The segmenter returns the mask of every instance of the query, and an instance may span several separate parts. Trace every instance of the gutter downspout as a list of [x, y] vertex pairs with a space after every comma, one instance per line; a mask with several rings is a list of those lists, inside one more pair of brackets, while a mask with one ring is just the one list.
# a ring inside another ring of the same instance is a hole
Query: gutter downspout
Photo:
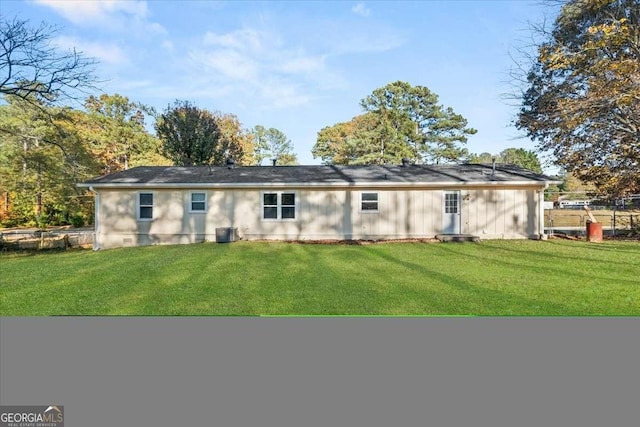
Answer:
[[100, 249], [99, 237], [100, 233], [100, 229], [99, 208], [100, 198], [99, 193], [95, 190], [93, 186], [89, 186], [88, 189], [95, 195], [94, 212], [94, 235], [93, 250], [96, 251]]
[[544, 189], [540, 190], [539, 203], [539, 240], [547, 240], [547, 236], [544, 229], [544, 196], [545, 190], [549, 187], [549, 183], [545, 181]]

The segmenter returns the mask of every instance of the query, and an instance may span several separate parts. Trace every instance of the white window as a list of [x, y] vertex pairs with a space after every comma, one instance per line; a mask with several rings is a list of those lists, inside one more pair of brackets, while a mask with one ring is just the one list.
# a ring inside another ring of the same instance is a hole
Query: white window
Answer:
[[296, 193], [292, 192], [266, 192], [262, 194], [262, 218], [266, 220], [294, 220], [296, 217]]
[[459, 193], [451, 193], [445, 193], [445, 214], [459, 214]]
[[153, 219], [153, 211], [154, 193], [138, 193], [138, 219], [143, 220], [149, 220]]
[[378, 212], [379, 204], [378, 192], [361, 192], [361, 212]]
[[190, 195], [190, 212], [199, 213], [197, 212], [203, 213], [207, 211], [206, 193], [202, 192], [191, 192]]

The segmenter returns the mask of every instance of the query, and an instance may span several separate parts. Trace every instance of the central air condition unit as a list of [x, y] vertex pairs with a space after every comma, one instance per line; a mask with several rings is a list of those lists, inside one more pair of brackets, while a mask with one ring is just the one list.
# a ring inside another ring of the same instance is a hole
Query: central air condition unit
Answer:
[[216, 243], [226, 243], [233, 242], [239, 240], [238, 227], [224, 227], [215, 229], [216, 233]]

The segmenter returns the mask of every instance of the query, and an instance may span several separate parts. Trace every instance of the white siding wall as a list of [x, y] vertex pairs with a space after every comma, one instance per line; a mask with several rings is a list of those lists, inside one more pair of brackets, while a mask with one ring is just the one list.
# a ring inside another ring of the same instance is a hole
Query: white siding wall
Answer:
[[[215, 241], [215, 229], [219, 227], [238, 227], [241, 236], [246, 239], [316, 240], [321, 239], [380, 239], [422, 237], [432, 237], [442, 232], [443, 190], [422, 189], [282, 189], [277, 191], [296, 192], [296, 219], [292, 221], [268, 221], [262, 219], [261, 204], [263, 189], [225, 190], [199, 190], [207, 193], [207, 213], [190, 213], [190, 190], [163, 189], [143, 190], [154, 194], [154, 219], [150, 221], [137, 220], [137, 190], [100, 190], [98, 213], [100, 226], [96, 238], [100, 248], [168, 243], [192, 243], [206, 240]], [[539, 198], [535, 188], [490, 189], [486, 188], [468, 189], [461, 189], [462, 209], [462, 232], [478, 235], [482, 238], [526, 238], [538, 235]], [[360, 192], [378, 192], [379, 212], [361, 212]]]
[[476, 235], [482, 238], [494, 239], [499, 238], [530, 238], [535, 237], [543, 231], [538, 230], [539, 222], [539, 189], [533, 188], [503, 188], [499, 189], [475, 189], [462, 191], [463, 205], [463, 232]]

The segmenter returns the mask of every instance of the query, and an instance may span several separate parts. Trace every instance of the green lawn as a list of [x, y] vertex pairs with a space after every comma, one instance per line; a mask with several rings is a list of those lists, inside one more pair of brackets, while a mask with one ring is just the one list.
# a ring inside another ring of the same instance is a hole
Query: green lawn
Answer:
[[128, 248], [94, 252], [87, 250], [30, 254], [0, 254], [0, 312], [3, 316], [60, 315], [594, 315], [640, 315], [640, 244], [636, 242], [612, 242], [594, 243], [554, 240], [550, 241], [490, 241], [460, 244], [393, 243], [370, 245], [329, 245], [247, 242]]

